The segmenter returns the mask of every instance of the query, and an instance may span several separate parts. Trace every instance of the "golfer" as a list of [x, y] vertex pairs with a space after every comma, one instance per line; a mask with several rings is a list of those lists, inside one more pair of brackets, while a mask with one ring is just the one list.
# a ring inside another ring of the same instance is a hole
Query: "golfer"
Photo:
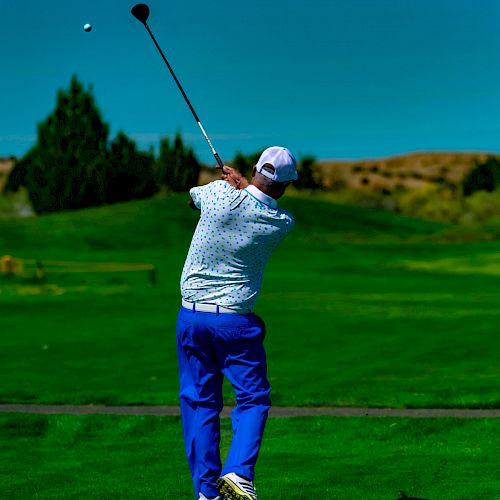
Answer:
[[[181, 277], [182, 306], [177, 320], [177, 342], [180, 382], [180, 400], [185, 446], [196, 495], [200, 499], [214, 499], [257, 500], [257, 495], [253, 484], [255, 467], [271, 402], [264, 345], [265, 323], [252, 312], [261, 286], [265, 264], [277, 245], [293, 227], [293, 217], [276, 205], [291, 181], [297, 179], [296, 160], [288, 148], [272, 147], [264, 151], [253, 169], [251, 184], [236, 170], [225, 166], [222, 179], [190, 190], [192, 207], [202, 211], [194, 234]], [[232, 412], [233, 438], [228, 456], [223, 468], [220, 456], [220, 413], [223, 407], [222, 389], [223, 375], [230, 381], [236, 396], [236, 406]]]

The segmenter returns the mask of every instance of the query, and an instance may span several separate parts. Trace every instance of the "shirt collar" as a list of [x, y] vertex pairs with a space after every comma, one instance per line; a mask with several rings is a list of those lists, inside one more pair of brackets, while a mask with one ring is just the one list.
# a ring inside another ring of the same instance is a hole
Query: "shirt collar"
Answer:
[[277, 200], [269, 196], [260, 190], [255, 186], [251, 184], [244, 189], [258, 200], [267, 205], [273, 208], [277, 208]]

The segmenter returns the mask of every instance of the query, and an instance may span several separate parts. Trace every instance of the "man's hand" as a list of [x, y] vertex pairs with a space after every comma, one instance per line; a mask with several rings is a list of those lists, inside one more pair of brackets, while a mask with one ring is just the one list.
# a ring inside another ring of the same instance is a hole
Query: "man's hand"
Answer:
[[245, 177], [238, 171], [228, 166], [224, 166], [221, 178], [226, 181], [230, 184], [237, 189], [243, 189], [247, 187], [249, 183]]

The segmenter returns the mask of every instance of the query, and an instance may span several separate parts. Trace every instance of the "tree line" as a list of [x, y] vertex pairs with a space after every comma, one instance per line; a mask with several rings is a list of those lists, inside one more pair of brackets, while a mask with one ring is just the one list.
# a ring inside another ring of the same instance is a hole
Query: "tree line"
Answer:
[[5, 191], [16, 191], [22, 186], [26, 187], [35, 212], [41, 213], [88, 207], [153, 196], [165, 184], [172, 191], [184, 191], [197, 180], [201, 166], [191, 148], [185, 146], [179, 133], [172, 142], [168, 139], [161, 140], [159, 154], [156, 159], [153, 151], [140, 151], [134, 141], [121, 132], [110, 142], [109, 137], [109, 126], [104, 122], [90, 90], [86, 90], [77, 79], [73, 76], [68, 91], [58, 91], [55, 109], [38, 127], [36, 144], [17, 162], [8, 179]]
[[[43, 213], [96, 206], [131, 200], [151, 197], [163, 188], [175, 192], [186, 191], [197, 183], [202, 165], [191, 148], [185, 145], [179, 132], [173, 139], [165, 138], [160, 140], [159, 153], [156, 157], [152, 148], [148, 151], [139, 150], [136, 143], [120, 131], [113, 140], [109, 141], [109, 127], [103, 120], [90, 89], [85, 89], [75, 76], [71, 80], [69, 89], [58, 91], [55, 109], [38, 127], [36, 144], [17, 162], [7, 181], [4, 191], [17, 191], [22, 185], [26, 188], [35, 212]], [[260, 153], [246, 156], [238, 153], [232, 165], [248, 176]], [[313, 158], [306, 158], [299, 166], [305, 173], [296, 187], [310, 187], [312, 176], [307, 174], [314, 162]]]

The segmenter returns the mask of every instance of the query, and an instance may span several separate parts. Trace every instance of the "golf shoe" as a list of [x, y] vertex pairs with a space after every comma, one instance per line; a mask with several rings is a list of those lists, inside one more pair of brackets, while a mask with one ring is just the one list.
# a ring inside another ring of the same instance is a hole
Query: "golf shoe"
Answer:
[[220, 493], [225, 496], [226, 499], [231, 500], [258, 500], [258, 498], [252, 481], [250, 481], [234, 473], [228, 473], [217, 480], [217, 487]]

